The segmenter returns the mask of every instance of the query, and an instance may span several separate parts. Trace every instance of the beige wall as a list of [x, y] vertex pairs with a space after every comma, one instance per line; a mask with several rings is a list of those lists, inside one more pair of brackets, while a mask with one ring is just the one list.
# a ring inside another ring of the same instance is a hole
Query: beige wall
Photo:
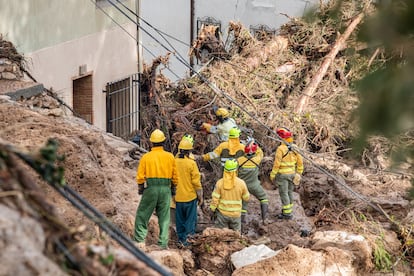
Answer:
[[[52, 88], [71, 107], [73, 102], [72, 96], [73, 92], [72, 82], [79, 74], [79, 66], [86, 65], [87, 71], [93, 74], [93, 111], [94, 125], [106, 130], [106, 105], [105, 96], [102, 92], [107, 82], [115, 81], [137, 72], [137, 43], [135, 39], [137, 35], [136, 26], [132, 22], [113, 7], [104, 1], [97, 8], [95, 1], [85, 0], [0, 0], [0, 32], [6, 40], [11, 41], [20, 53], [28, 58], [27, 68], [36, 80], [47, 88]], [[136, 0], [123, 0], [122, 3], [135, 11]], [[104, 14], [99, 7], [109, 14], [113, 19]], [[120, 28], [117, 24], [121, 25], [129, 34]]]
[[[72, 80], [79, 76], [79, 66], [86, 65], [88, 72], [92, 72], [93, 76], [93, 90], [94, 124], [102, 129], [106, 129], [106, 109], [105, 94], [101, 92], [105, 87], [107, 82], [116, 80], [137, 72], [137, 52], [136, 41], [119, 28], [111, 29], [89, 35], [26, 54], [30, 60], [29, 65], [29, 69], [38, 82], [43, 83], [46, 88], [51, 88], [67, 103], [72, 107]], [[131, 23], [122, 26], [131, 34], [136, 33], [136, 26]]]

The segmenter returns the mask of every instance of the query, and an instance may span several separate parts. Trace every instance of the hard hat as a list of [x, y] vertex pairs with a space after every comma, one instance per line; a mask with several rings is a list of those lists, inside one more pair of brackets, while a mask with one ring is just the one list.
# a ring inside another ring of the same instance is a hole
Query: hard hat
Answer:
[[194, 139], [192, 135], [190, 134], [184, 134], [184, 137], [183, 135], [182, 140], [186, 140], [190, 142], [193, 146], [194, 144]]
[[156, 129], [151, 133], [150, 138], [150, 142], [155, 143], [160, 143], [164, 141], [165, 141], [166, 138], [164, 134], [161, 130], [157, 129]]
[[216, 116], [223, 118], [225, 118], [229, 117], [229, 111], [225, 108], [218, 108], [215, 112]]
[[238, 166], [238, 163], [236, 159], [227, 159], [224, 165], [224, 170], [229, 172], [237, 170]]
[[248, 154], [252, 154], [256, 153], [258, 147], [257, 143], [253, 140], [249, 142], [245, 147], [245, 153]]
[[277, 132], [277, 133], [281, 138], [286, 139], [292, 137], [292, 132], [288, 129], [284, 127], [280, 127], [282, 128], [278, 128], [276, 132]]
[[230, 129], [229, 134], [229, 138], [237, 138], [239, 137], [241, 132], [239, 128], [238, 127], [234, 127]]
[[182, 139], [179, 144], [178, 149], [187, 150], [192, 150], [193, 148], [193, 144], [187, 139]]

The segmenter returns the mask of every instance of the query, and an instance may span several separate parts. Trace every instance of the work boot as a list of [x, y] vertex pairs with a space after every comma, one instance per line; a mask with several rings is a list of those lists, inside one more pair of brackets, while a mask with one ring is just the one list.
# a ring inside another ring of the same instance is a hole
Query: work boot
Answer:
[[246, 219], [246, 213], [242, 213], [241, 216], [241, 233], [243, 234], [247, 234]]
[[246, 221], [246, 213], [242, 213], [241, 216], [241, 222], [243, 225]]
[[268, 210], [268, 204], [266, 203], [267, 204], [262, 203], [261, 206], [261, 213], [262, 221], [265, 222], [267, 216]]
[[290, 214], [286, 214], [280, 213], [282, 214], [278, 214], [277, 217], [279, 219], [283, 219], [290, 220], [294, 217]]

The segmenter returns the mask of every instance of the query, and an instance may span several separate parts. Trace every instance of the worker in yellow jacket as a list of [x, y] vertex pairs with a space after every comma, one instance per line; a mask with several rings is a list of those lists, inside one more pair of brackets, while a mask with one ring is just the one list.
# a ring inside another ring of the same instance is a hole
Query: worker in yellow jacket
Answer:
[[229, 159], [225, 161], [223, 177], [218, 180], [212, 193], [212, 200], [210, 206], [212, 213], [215, 220], [215, 225], [220, 228], [228, 228], [240, 232], [241, 230], [241, 219], [242, 201], [248, 201], [250, 196], [246, 185], [244, 181], [237, 177], [237, 172], [238, 164], [236, 159]]
[[170, 216], [170, 204], [171, 196], [175, 196], [176, 186], [179, 182], [175, 160], [173, 154], [164, 150], [163, 145], [166, 139], [164, 134], [161, 130], [157, 129], [151, 133], [150, 140], [152, 144], [151, 151], [143, 155], [138, 166], [136, 179], [138, 186], [138, 194], [142, 195], [136, 214], [134, 236], [134, 240], [141, 244], [144, 243], [147, 233], [148, 222], [154, 210], [155, 210], [158, 217], [158, 222], [160, 231], [158, 245], [162, 248], [168, 248]]
[[197, 205], [201, 205], [203, 201], [203, 196], [199, 169], [196, 162], [194, 160], [190, 155], [194, 144], [187, 139], [182, 139], [180, 142], [178, 147], [179, 151], [176, 156], [175, 160], [179, 178], [179, 181], [177, 187], [177, 192], [175, 198], [176, 206], [175, 210], [176, 214], [176, 228], [179, 245], [185, 246], [189, 245], [187, 240], [188, 236], [196, 234], [195, 233], [197, 222]]
[[226, 160], [232, 158], [237, 159], [244, 155], [244, 148], [245, 146], [241, 143], [239, 139], [241, 131], [238, 127], [234, 127], [230, 129], [228, 134], [229, 140], [221, 143], [211, 152], [207, 153], [202, 156], [203, 161], [207, 161], [216, 159], [220, 158], [222, 166], [224, 166]]
[[[173, 228], [176, 224], [176, 203], [174, 199], [175, 198], [171, 198], [170, 209], [170, 224]], [[185, 133], [183, 136], [180, 143], [185, 140], [189, 142], [190, 144], [194, 146], [194, 137], [190, 134]], [[195, 160], [195, 159], [194, 155], [190, 152], [189, 153], [189, 158], [193, 160]], [[179, 155], [179, 151], [180, 151], [179, 149], [175, 157], [176, 159]]]
[[277, 135], [287, 143], [283, 143], [276, 149], [275, 158], [272, 170], [270, 174], [270, 179], [273, 183], [274, 179], [278, 187], [282, 205], [282, 212], [277, 217], [281, 219], [292, 219], [293, 201], [293, 193], [294, 185], [299, 185], [300, 177], [304, 170], [302, 157], [291, 148], [293, 141], [292, 133], [289, 129], [282, 127], [277, 130]]

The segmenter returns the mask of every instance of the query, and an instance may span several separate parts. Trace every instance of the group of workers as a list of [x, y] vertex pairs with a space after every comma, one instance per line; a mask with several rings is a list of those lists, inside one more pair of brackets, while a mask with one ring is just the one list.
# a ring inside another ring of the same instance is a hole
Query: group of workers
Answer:
[[[161, 130], [157, 129], [152, 132], [150, 138], [152, 145], [151, 151], [143, 155], [139, 163], [136, 179], [138, 186], [138, 193], [142, 196], [136, 213], [134, 239], [139, 244], [144, 245], [147, 232], [148, 222], [154, 210], [158, 218], [158, 223], [160, 231], [158, 245], [162, 248], [167, 248], [170, 219], [170, 203], [175, 204], [175, 222], [179, 245], [189, 246], [188, 238], [195, 233], [197, 222], [197, 207], [203, 204], [203, 193], [199, 168], [196, 162], [220, 159], [223, 169], [222, 177], [217, 181], [211, 196], [211, 202], [209, 208], [210, 217], [214, 222], [216, 227], [227, 228], [242, 232], [246, 221], [247, 208], [250, 194], [254, 195], [260, 202], [262, 219], [264, 223], [267, 218], [269, 200], [259, 180], [259, 167], [264, 155], [262, 150], [254, 139], [249, 138], [244, 145], [240, 140], [240, 130], [226, 108], [219, 108], [214, 111], [219, 122], [216, 126], [206, 123], [202, 123], [202, 128], [209, 133], [217, 134], [221, 142], [214, 150], [203, 155], [193, 155], [194, 141], [192, 135], [184, 135], [179, 144], [176, 156], [164, 149], [163, 144], [166, 139], [165, 135]], [[303, 163], [301, 155], [292, 149], [293, 137], [288, 128], [279, 128], [276, 132], [283, 141], [276, 151], [274, 163], [270, 176], [271, 181], [278, 185], [282, 206], [278, 219], [292, 219], [294, 185], [298, 185], [303, 169]]]

